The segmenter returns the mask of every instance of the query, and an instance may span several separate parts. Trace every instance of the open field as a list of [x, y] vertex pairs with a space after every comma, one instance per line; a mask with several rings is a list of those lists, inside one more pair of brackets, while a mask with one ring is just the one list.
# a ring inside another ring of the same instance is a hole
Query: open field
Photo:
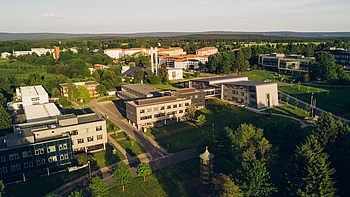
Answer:
[[314, 97], [317, 99], [316, 105], [322, 109], [329, 111], [337, 115], [341, 116], [345, 118], [350, 119], [350, 100], [349, 102], [350, 94], [350, 88], [345, 87], [337, 88], [319, 87], [321, 88], [311, 86], [299, 85], [290, 85], [286, 86], [282, 86], [278, 89], [286, 93], [298, 98], [310, 104], [311, 94], [314, 93]]
[[146, 182], [145, 183], [141, 177], [134, 178], [130, 184], [126, 186], [125, 190], [126, 191], [122, 192], [120, 187], [116, 187], [110, 190], [110, 197], [123, 196], [127, 197], [132, 196], [168, 196], [172, 197], [183, 196], [197, 196], [199, 188], [199, 159], [196, 158], [158, 171], [151, 175], [146, 178]]

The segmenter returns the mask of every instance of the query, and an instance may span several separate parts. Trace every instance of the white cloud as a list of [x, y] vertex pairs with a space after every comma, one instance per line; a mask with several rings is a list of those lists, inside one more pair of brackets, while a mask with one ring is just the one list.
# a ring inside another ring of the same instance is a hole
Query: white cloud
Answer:
[[41, 15], [43, 16], [42, 17], [48, 18], [59, 19], [57, 18], [61, 18], [63, 17], [54, 13], [45, 13]]

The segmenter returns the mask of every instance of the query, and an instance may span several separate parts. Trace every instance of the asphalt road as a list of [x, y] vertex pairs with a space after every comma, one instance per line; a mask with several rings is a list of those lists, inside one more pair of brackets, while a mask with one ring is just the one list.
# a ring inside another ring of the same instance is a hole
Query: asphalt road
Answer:
[[120, 118], [120, 114], [113, 102], [102, 102], [100, 103], [95, 100], [90, 103], [90, 104], [96, 108], [93, 110], [97, 110], [100, 113], [107, 116], [109, 120], [110, 120], [126, 133], [130, 136], [132, 137], [154, 158], [163, 157], [167, 155], [167, 152], [156, 144], [157, 143], [153, 141], [146, 136], [140, 131], [130, 125], [125, 119], [121, 120]]

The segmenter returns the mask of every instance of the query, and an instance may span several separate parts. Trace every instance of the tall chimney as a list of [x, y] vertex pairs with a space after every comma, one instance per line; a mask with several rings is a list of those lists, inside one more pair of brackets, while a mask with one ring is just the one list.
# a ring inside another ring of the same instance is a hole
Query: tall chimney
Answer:
[[155, 63], [156, 75], [158, 75], [158, 49], [159, 48], [155, 47]]
[[154, 73], [154, 55], [153, 52], [154, 54], [153, 48], [152, 46], [150, 50], [151, 56], [151, 72]]

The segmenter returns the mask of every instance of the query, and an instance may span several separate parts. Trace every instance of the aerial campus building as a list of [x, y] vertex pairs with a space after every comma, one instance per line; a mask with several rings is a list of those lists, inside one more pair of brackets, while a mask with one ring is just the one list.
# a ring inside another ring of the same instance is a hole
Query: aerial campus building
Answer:
[[28, 106], [36, 105], [40, 104], [44, 104], [49, 102], [49, 98], [48, 94], [43, 87], [44, 86], [39, 85], [37, 86], [28, 86], [24, 87], [16, 88], [16, 94], [14, 97], [13, 102], [8, 103], [8, 109], [10, 110], [14, 110], [23, 109], [23, 107]]
[[[61, 169], [72, 162], [73, 158], [73, 153], [82, 151], [89, 152], [103, 150], [107, 142], [107, 132], [105, 119], [97, 114], [93, 113], [80, 115], [70, 114], [62, 115], [60, 111], [54, 103], [45, 103], [47, 94], [43, 88], [27, 87], [21, 87], [19, 96], [26, 98], [28, 95], [29, 99], [21, 99], [22, 108], [15, 111], [15, 116], [21, 116], [13, 127], [14, 131], [0, 138], [0, 179], [9, 180], [16, 180], [20, 177], [32, 174], [42, 173]], [[40, 93], [33, 93], [32, 90], [41, 90]]]
[[[73, 84], [77, 87], [82, 86], [86, 88], [88, 90], [91, 97], [97, 97], [101, 95], [97, 93], [96, 88], [99, 83], [92, 81], [88, 81], [86, 82], [74, 82]], [[68, 97], [69, 95], [68, 87], [68, 83], [63, 83], [65, 84], [60, 84], [60, 89], [61, 93], [64, 97]]]
[[312, 57], [306, 57], [302, 55], [289, 55], [274, 53], [270, 54], [262, 54], [258, 56], [258, 64], [263, 68], [269, 70], [277, 71], [282, 73], [299, 74], [306, 74], [308, 73], [308, 69], [310, 62], [315, 59]]
[[350, 51], [342, 48], [329, 47], [322, 50], [325, 51], [333, 55], [334, 55], [335, 61], [338, 64], [343, 66], [346, 72], [350, 73]]

